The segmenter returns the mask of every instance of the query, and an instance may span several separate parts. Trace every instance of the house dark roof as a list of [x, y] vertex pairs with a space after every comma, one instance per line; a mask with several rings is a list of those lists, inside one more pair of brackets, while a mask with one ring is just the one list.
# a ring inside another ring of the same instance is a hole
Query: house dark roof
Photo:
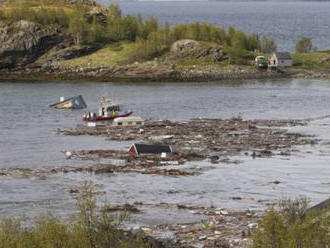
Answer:
[[288, 52], [276, 52], [275, 54], [277, 58], [278, 59], [287, 60], [291, 60], [292, 58], [290, 53]]
[[172, 151], [171, 147], [167, 145], [156, 145], [138, 144], [134, 144], [133, 147], [134, 145], [138, 154], [145, 153], [171, 153]]

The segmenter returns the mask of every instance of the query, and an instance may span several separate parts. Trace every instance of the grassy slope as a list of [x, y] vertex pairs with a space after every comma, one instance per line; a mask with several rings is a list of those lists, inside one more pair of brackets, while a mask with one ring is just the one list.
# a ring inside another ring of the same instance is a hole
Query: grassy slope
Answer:
[[[18, 8], [24, 6], [24, 7], [37, 8], [43, 7], [56, 8], [63, 9], [61, 8], [68, 9], [72, 10], [72, 6], [76, 6], [75, 5], [68, 2], [69, 1], [61, 0], [54, 1], [36, 0], [24, 0], [18, 1], [20, 0], [16, 1], [10, 1], [2, 3], [1, 4], [1, 5], [4, 9], [9, 8]], [[85, 5], [84, 5], [84, 6], [88, 7]]]
[[[106, 46], [92, 54], [78, 58], [70, 60], [64, 61], [59, 62], [59, 65], [67, 67], [104, 67], [124, 64], [128, 61], [130, 56], [135, 49], [136, 44], [133, 42], [121, 42], [119, 43], [111, 44]], [[207, 57], [197, 58], [193, 56], [188, 56], [186, 57], [177, 59], [175, 62], [175, 67], [178, 69], [202, 69], [206, 70], [223, 69], [232, 69], [238, 66], [229, 64], [227, 59], [220, 62], [214, 62], [211, 58]], [[252, 64], [250, 65], [240, 65], [239, 68], [253, 68]], [[168, 55], [166, 54], [161, 57], [165, 57]]]
[[[76, 4], [71, 4], [64, 0], [51, 1], [51, 0], [47, 1], [43, 0], [39, 1], [40, 0], [22, 0], [20, 1], [10, 1], [2, 3], [0, 3], [0, 9], [5, 16], [7, 12], [10, 12], [14, 10], [20, 11], [23, 11], [29, 9], [38, 10], [47, 9], [58, 10], [62, 10], [67, 14], [71, 15], [74, 11], [74, 8], [76, 8]], [[84, 5], [85, 8], [89, 9], [98, 8], [102, 8], [99, 6], [92, 6]]]
[[330, 51], [319, 51], [319, 52], [304, 54], [293, 54], [293, 59], [294, 67], [304, 69], [329, 69], [330, 67]]
[[88, 67], [86, 66], [95, 67], [104, 67], [116, 65], [125, 63], [131, 51], [133, 51], [135, 44], [126, 42], [119, 43], [108, 45], [93, 53], [89, 55], [74, 59], [60, 62], [60, 65], [70, 67]]

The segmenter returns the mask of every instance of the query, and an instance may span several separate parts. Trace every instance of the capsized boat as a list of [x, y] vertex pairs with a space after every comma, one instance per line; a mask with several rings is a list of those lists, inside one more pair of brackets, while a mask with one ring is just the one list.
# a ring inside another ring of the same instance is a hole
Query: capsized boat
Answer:
[[127, 111], [125, 112], [121, 111], [121, 109], [120, 105], [116, 104], [112, 104], [111, 100], [104, 94], [103, 94], [100, 101], [100, 106], [98, 116], [96, 113], [90, 112], [86, 112], [83, 116], [83, 120], [86, 121], [90, 122], [105, 121], [113, 120], [113, 119], [121, 117], [127, 117], [134, 113], [131, 111]]
[[77, 96], [74, 96], [66, 99], [63, 97], [60, 98], [60, 102], [59, 102], [49, 105], [49, 107], [59, 109], [83, 109], [87, 107], [87, 105], [81, 95]]

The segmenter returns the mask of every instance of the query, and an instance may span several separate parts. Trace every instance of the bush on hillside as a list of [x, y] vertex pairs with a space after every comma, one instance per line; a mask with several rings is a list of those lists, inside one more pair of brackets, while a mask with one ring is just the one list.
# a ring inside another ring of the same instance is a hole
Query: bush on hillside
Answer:
[[311, 52], [313, 48], [312, 39], [307, 37], [304, 37], [302, 38], [297, 42], [296, 47], [296, 52], [299, 53], [309, 53]]
[[279, 210], [275, 210], [274, 208], [270, 209], [266, 215], [259, 224], [258, 228], [254, 232], [252, 248], [284, 248], [327, 248], [330, 244], [330, 214], [329, 210], [319, 211], [308, 211], [306, 197], [294, 200], [285, 200], [280, 202], [279, 206]]
[[149, 247], [142, 236], [135, 237], [124, 234], [118, 227], [126, 215], [114, 216], [105, 211], [100, 210], [96, 205], [95, 195], [96, 193], [90, 183], [86, 183], [81, 187], [81, 192], [77, 198], [77, 214], [72, 216], [69, 221], [63, 221], [51, 214], [37, 217], [32, 226], [26, 226], [21, 220], [14, 218], [6, 218], [1, 221], [0, 228], [0, 248], [46, 248], [44, 247], [54, 248], [58, 247], [65, 248], [125, 248], [130, 247], [145, 248]]

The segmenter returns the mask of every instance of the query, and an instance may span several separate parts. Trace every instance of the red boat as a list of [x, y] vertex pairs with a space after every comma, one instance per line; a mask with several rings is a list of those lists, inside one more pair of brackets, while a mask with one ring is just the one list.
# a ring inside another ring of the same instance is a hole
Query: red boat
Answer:
[[[93, 113], [88, 113], [83, 116], [83, 120], [86, 121], [92, 122], [103, 121], [113, 120], [113, 119], [121, 117], [127, 117], [134, 113], [132, 112], [133, 111], [121, 114], [117, 114], [109, 116], [101, 116], [93, 115]], [[88, 115], [89, 114], [91, 115]]]
[[98, 116], [97, 114], [92, 112], [88, 112], [83, 115], [83, 120], [86, 121], [92, 122], [103, 121], [108, 121], [121, 117], [126, 117], [130, 116], [133, 112], [132, 111], [122, 112], [120, 106], [117, 104], [112, 104], [110, 99], [104, 94], [103, 94], [101, 98], [99, 112]]

